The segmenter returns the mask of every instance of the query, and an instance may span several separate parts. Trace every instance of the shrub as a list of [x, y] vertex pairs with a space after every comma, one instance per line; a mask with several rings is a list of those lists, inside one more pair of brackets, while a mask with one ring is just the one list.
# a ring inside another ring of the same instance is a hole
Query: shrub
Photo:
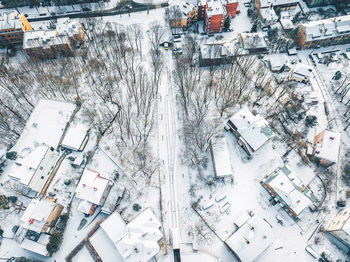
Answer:
[[16, 197], [18, 196], [9, 196], [8, 199], [10, 202], [15, 203], [16, 203], [18, 198]]
[[138, 204], [136, 202], [133, 206], [133, 210], [137, 212], [140, 210], [141, 210], [141, 206]]
[[58, 251], [62, 241], [63, 237], [63, 232], [59, 231], [52, 232], [49, 238], [49, 242], [46, 247], [47, 250], [50, 254], [51, 255], [56, 252]]
[[8, 152], [6, 154], [6, 158], [12, 160], [16, 160], [17, 158], [17, 152], [13, 151]]
[[305, 123], [306, 127], [313, 127], [317, 125], [318, 124], [317, 117], [313, 115], [308, 115], [305, 119]]

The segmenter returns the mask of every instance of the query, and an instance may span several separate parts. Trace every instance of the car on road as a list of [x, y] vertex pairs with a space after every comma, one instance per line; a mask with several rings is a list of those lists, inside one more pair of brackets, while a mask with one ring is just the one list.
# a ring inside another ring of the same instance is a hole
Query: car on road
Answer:
[[166, 41], [164, 44], [164, 49], [167, 50], [168, 50], [169, 46], [169, 45]]

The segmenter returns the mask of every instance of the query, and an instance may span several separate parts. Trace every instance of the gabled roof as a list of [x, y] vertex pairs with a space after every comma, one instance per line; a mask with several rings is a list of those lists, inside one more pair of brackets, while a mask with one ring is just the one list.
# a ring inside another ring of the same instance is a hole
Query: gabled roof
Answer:
[[301, 78], [309, 78], [311, 75], [313, 68], [311, 66], [300, 63], [297, 63], [293, 69], [292, 72], [294, 76], [296, 75]]
[[9, 173], [9, 177], [28, 187], [32, 190], [36, 192], [40, 193], [47, 181], [53, 169], [56, 165], [60, 157], [60, 153], [53, 148], [43, 145], [36, 147], [33, 151], [29, 151], [32, 149], [26, 148], [29, 153], [25, 156], [19, 156], [16, 160], [11, 169]]
[[83, 173], [75, 192], [77, 198], [88, 201], [92, 204], [101, 205], [104, 199], [103, 200], [104, 193], [107, 187], [108, 187], [109, 181], [105, 178], [101, 177], [99, 173], [95, 171], [90, 170], [86, 168]]
[[46, 199], [32, 199], [31, 201], [24, 212], [21, 218], [22, 225], [21, 226], [26, 229], [34, 231], [38, 233], [42, 232], [43, 229], [51, 214], [55, 209], [57, 205], [57, 204]]
[[120, 215], [116, 212], [109, 216], [101, 225], [106, 234], [113, 243], [121, 256], [125, 262], [147, 262], [158, 253], [160, 249], [158, 242], [163, 236], [160, 230], [161, 226], [153, 211], [149, 208], [147, 208], [136, 217], [128, 224], [126, 226]]
[[337, 37], [341, 35], [350, 34], [350, 15], [346, 15], [342, 16], [309, 22], [301, 25], [301, 26], [305, 27], [306, 33], [306, 42]]
[[237, 131], [241, 136], [242, 140], [244, 140], [250, 148], [254, 151], [258, 150], [264, 144], [275, 135], [269, 126], [267, 121], [263, 117], [258, 114], [254, 116], [247, 108], [243, 108], [233, 115], [229, 120], [231, 122], [237, 127]]
[[287, 166], [283, 166], [285, 167], [279, 168], [272, 173], [272, 175], [265, 180], [265, 183], [269, 184], [276, 192], [283, 201], [298, 215], [307, 207], [311, 205], [315, 199], [312, 193], [303, 183], [293, 170], [292, 170]]
[[337, 131], [325, 129], [323, 137], [322, 142], [321, 144], [316, 144], [314, 150], [315, 148], [315, 156], [321, 159], [324, 159], [333, 162], [337, 162], [338, 158], [341, 139], [341, 133], [337, 132]]

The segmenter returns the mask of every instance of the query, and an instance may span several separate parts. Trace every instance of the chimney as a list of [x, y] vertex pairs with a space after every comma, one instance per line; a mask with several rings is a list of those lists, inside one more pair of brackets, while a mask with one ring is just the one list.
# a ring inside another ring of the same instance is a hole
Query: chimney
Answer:
[[335, 138], [334, 137], [330, 137], [330, 140], [334, 140]]

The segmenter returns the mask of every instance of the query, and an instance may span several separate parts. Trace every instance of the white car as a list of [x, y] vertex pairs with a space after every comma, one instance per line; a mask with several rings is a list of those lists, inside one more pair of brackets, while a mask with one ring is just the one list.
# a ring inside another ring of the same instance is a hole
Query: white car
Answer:
[[313, 258], [318, 259], [319, 257], [319, 256], [316, 252], [312, 247], [308, 245], [308, 247], [307, 245], [305, 249]]
[[216, 202], [219, 202], [226, 198], [226, 195], [225, 194], [222, 194], [218, 195], [215, 199]]
[[226, 202], [220, 209], [220, 213], [222, 213], [222, 214], [226, 212], [229, 208], [230, 207], [230, 203]]

